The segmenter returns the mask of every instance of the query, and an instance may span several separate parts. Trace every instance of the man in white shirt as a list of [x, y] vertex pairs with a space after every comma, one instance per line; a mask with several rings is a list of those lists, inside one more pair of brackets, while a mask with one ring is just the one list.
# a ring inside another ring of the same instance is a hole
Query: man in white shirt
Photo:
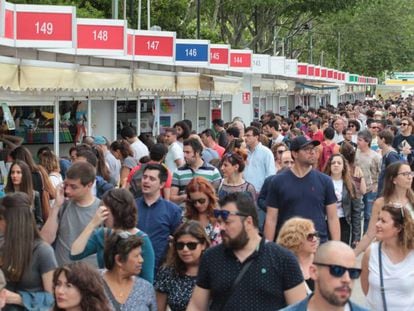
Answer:
[[165, 138], [166, 142], [168, 145], [168, 151], [165, 159], [165, 163], [170, 171], [173, 172], [179, 167], [180, 167], [185, 164], [184, 160], [184, 156], [183, 149], [180, 145], [177, 140], [177, 133], [176, 128], [166, 128], [165, 131]]
[[130, 127], [123, 127], [120, 133], [122, 138], [128, 141], [132, 150], [133, 150], [134, 155], [134, 157], [138, 163], [140, 159], [145, 156], [149, 156], [149, 151], [146, 145], [138, 138], [134, 128]]

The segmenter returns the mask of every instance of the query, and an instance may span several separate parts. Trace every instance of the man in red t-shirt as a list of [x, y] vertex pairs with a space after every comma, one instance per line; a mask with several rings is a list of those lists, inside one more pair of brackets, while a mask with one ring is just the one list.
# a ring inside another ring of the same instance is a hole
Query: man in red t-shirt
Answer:
[[207, 129], [203, 131], [200, 136], [202, 141], [205, 146], [214, 150], [218, 153], [220, 159], [221, 159], [224, 153], [225, 150], [226, 149], [217, 144], [214, 138], [214, 134], [212, 130], [211, 129]]

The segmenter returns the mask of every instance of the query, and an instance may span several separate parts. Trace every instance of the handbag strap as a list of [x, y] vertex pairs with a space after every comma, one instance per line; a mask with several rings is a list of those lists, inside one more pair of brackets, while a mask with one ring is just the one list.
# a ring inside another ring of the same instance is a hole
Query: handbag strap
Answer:
[[381, 252], [382, 242], [380, 242], [378, 248], [379, 265], [380, 281], [380, 288], [384, 311], [387, 311], [387, 307], [385, 293], [384, 283], [383, 276], [382, 261], [382, 257]]
[[231, 288], [225, 300], [221, 305], [220, 311], [223, 311], [229, 300], [234, 293], [241, 280], [251, 265], [255, 259], [253, 258], [244, 264], [237, 277], [233, 283]]

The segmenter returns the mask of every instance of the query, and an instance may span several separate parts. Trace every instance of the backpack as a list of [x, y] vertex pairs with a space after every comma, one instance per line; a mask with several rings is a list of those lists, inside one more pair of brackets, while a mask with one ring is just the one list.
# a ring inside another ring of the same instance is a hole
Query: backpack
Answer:
[[322, 142], [322, 153], [321, 158], [319, 162], [318, 169], [322, 172], [324, 171], [327, 163], [329, 159], [334, 153], [334, 149], [336, 145], [336, 143], [331, 143], [333, 144], [328, 145], [324, 142]]

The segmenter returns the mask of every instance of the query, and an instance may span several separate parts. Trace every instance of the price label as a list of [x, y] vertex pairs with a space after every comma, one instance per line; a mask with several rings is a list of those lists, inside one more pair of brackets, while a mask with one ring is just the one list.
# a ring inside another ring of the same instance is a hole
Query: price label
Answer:
[[135, 55], [140, 56], [163, 57], [172, 57], [174, 53], [174, 36], [159, 36], [153, 35], [135, 34]]
[[250, 53], [230, 52], [230, 65], [231, 67], [242, 68], [251, 68], [252, 62], [252, 54]]
[[208, 55], [209, 49], [208, 44], [201, 44], [183, 43], [179, 43], [177, 39], [176, 46], [176, 61], [191, 62], [208, 62], [208, 58], [209, 54]]
[[67, 13], [51, 13], [29, 12], [17, 12], [16, 17], [16, 36], [17, 40], [42, 40], [65, 41], [72, 41], [72, 14]]
[[77, 47], [83, 49], [97, 49], [120, 50], [124, 50], [125, 34], [125, 29], [123, 25], [118, 26], [102, 25], [92, 25], [78, 24], [77, 28], [78, 38], [78, 43]]

